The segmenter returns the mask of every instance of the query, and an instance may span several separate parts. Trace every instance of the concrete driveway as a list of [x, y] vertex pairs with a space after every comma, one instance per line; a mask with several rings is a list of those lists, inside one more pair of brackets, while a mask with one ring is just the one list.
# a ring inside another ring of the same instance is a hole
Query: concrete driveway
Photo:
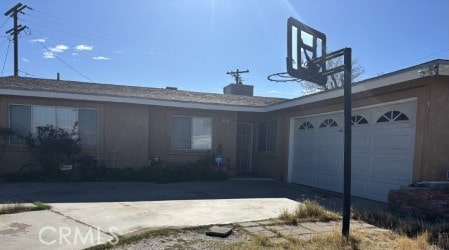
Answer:
[[[284, 209], [293, 210], [299, 204], [295, 200], [314, 199], [329, 208], [339, 210], [341, 206], [341, 195], [300, 186], [273, 181], [234, 180], [230, 181], [198, 182], [159, 184], [139, 182], [130, 182], [60, 183], [34, 183], [0, 184], [0, 198], [1, 202], [28, 201], [41, 201], [51, 205], [53, 210], [7, 215], [0, 215], [0, 241], [5, 242], [8, 249], [40, 248], [45, 249], [79, 249], [109, 241], [114, 241], [117, 235], [126, 235], [153, 228], [197, 226], [215, 224], [224, 224], [267, 219], [277, 217]], [[385, 204], [354, 198], [353, 203], [358, 209], [377, 208], [385, 206]]]

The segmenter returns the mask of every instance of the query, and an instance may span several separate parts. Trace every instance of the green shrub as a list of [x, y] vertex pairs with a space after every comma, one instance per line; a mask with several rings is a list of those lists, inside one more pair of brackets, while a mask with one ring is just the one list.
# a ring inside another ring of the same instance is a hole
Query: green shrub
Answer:
[[197, 161], [179, 164], [165, 164], [162, 162], [158, 162], [150, 166], [144, 167], [138, 170], [140, 177], [142, 181], [147, 181], [159, 183], [178, 182], [186, 181], [215, 180], [223, 180], [227, 178], [227, 174], [217, 167], [211, 161], [209, 157], [206, 157]]
[[79, 154], [81, 150], [80, 146], [78, 144], [79, 140], [77, 137], [76, 129], [77, 123], [70, 133], [60, 128], [55, 127], [51, 125], [37, 127], [37, 136], [30, 134], [26, 137], [26, 143], [29, 149], [36, 154], [38, 162], [39, 162], [45, 172], [50, 175], [54, 175], [58, 178], [60, 164], [73, 161], [73, 157]]

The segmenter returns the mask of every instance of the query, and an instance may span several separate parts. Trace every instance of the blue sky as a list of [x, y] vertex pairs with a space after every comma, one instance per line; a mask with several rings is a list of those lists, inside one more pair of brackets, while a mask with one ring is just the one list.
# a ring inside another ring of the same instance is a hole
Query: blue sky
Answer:
[[[346, 47], [352, 47], [353, 55], [366, 70], [365, 79], [435, 59], [449, 59], [449, 0], [373, 0], [369, 1], [351, 0], [196, 0], [94, 0], [36, 0], [22, 2], [35, 10], [24, 10], [25, 15], [20, 15], [20, 24], [28, 26], [30, 30], [21, 33], [19, 43], [20, 75], [55, 79], [57, 71], [61, 73], [61, 78], [66, 80], [87, 81], [84, 76], [94, 82], [155, 87], [175, 86], [183, 90], [222, 93], [222, 88], [234, 80], [225, 72], [237, 69], [251, 71], [243, 76], [244, 82], [255, 86], [255, 95], [291, 98], [301, 95], [300, 85], [293, 83], [274, 83], [265, 79], [269, 74], [286, 71], [286, 20], [291, 16], [326, 34], [328, 49], [332, 51]], [[0, 21], [0, 56], [3, 75], [13, 75], [13, 47], [11, 43], [7, 54], [9, 41], [4, 32], [12, 27], [12, 20], [2, 15]], [[0, 9], [3, 13], [18, 2], [9, 0], [3, 0]]]

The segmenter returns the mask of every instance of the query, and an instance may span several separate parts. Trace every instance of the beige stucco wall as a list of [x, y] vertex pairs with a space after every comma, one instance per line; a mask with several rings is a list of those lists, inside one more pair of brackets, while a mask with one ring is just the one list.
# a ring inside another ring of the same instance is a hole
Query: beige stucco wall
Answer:
[[104, 145], [104, 150], [117, 150], [117, 156], [116, 167], [140, 167], [147, 164], [148, 154], [149, 117], [148, 106], [113, 103], [105, 103], [103, 113], [104, 119], [103, 126], [101, 129], [104, 140], [101, 144]]
[[[222, 145], [224, 159], [226, 166], [232, 169], [235, 168], [236, 127], [237, 117], [236, 112], [216, 111], [174, 108], [151, 106], [149, 109], [149, 126], [150, 130], [148, 138], [149, 142], [149, 155], [150, 159], [157, 155], [161, 157], [167, 162], [181, 162], [194, 161], [207, 156], [212, 156], [216, 151], [218, 145]], [[171, 149], [170, 141], [171, 117], [173, 116], [212, 117], [212, 149], [207, 151], [175, 150]]]
[[[74, 101], [57, 99], [31, 98], [0, 96], [0, 126], [9, 128], [9, 104], [22, 104], [56, 106], [82, 108], [93, 108], [98, 110], [98, 147], [90, 148], [83, 148], [84, 152], [96, 156], [97, 149], [117, 150], [117, 156], [116, 167], [131, 167], [136, 168], [144, 166], [157, 154], [167, 162], [181, 162], [194, 161], [206, 156], [212, 156], [221, 143], [226, 166], [232, 171], [235, 167], [236, 126], [237, 118], [236, 112], [214, 111], [187, 109], [117, 103], [109, 103]], [[212, 133], [212, 149], [205, 151], [172, 150], [170, 144], [170, 135], [171, 119], [172, 115], [181, 116], [190, 116], [211, 117], [213, 126]], [[16, 172], [21, 166], [33, 160], [25, 145], [11, 145], [7, 144], [3, 158], [0, 162], [0, 174], [12, 172]]]
[[422, 141], [422, 158], [420, 164], [420, 175], [422, 180], [446, 180], [448, 170], [449, 172], [449, 90], [449, 77], [441, 77], [431, 85], [428, 91], [429, 100], [424, 104], [428, 113], [424, 118], [427, 126], [424, 127], [425, 135]]

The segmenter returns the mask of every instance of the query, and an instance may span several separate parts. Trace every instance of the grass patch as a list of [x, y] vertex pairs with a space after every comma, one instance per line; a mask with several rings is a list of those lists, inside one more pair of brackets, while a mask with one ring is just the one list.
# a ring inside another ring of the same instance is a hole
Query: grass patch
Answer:
[[341, 233], [335, 230], [332, 233], [320, 234], [313, 237], [309, 240], [300, 240], [295, 242], [295, 246], [299, 249], [314, 249], [318, 250], [325, 249], [331, 250], [350, 249], [361, 249], [360, 246], [361, 239], [360, 239], [359, 235], [356, 235], [352, 232], [348, 238], [342, 236]]
[[316, 202], [311, 200], [305, 200], [301, 202], [293, 213], [286, 210], [284, 210], [278, 218], [288, 224], [296, 225], [300, 222], [325, 222], [337, 220], [340, 220], [341, 216], [334, 212], [329, 211], [324, 208]]
[[43, 210], [47, 210], [51, 208], [51, 206], [38, 201], [32, 202], [32, 206], [15, 203], [16, 204], [4, 204], [0, 209], [0, 215], [3, 214], [11, 214], [24, 212], [35, 211]]
[[405, 236], [401, 236], [393, 232], [389, 231], [367, 230], [368, 231], [356, 230], [351, 230], [350, 235], [348, 239], [342, 236], [340, 230], [334, 230], [333, 232], [318, 234], [309, 239], [296, 239], [293, 237], [285, 238], [289, 240], [278, 244], [271, 242], [271, 238], [267, 238], [258, 236], [254, 237], [249, 241], [243, 244], [234, 244], [221, 248], [217, 244], [217, 249], [232, 249], [236, 250], [259, 249], [304, 249], [319, 250], [324, 249], [328, 250], [353, 249], [377, 249], [381, 250], [386, 249], [408, 250], [413, 249], [439, 249], [436, 246], [428, 244], [426, 234], [420, 235], [414, 238], [409, 238]]
[[410, 216], [402, 216], [386, 210], [383, 210], [375, 212], [364, 212], [352, 211], [352, 218], [362, 220], [375, 226], [391, 230], [403, 236], [410, 238], [417, 238], [422, 239], [424, 234], [426, 239], [430, 244], [434, 244], [444, 249], [449, 249], [449, 224], [447, 221], [433, 222]]

